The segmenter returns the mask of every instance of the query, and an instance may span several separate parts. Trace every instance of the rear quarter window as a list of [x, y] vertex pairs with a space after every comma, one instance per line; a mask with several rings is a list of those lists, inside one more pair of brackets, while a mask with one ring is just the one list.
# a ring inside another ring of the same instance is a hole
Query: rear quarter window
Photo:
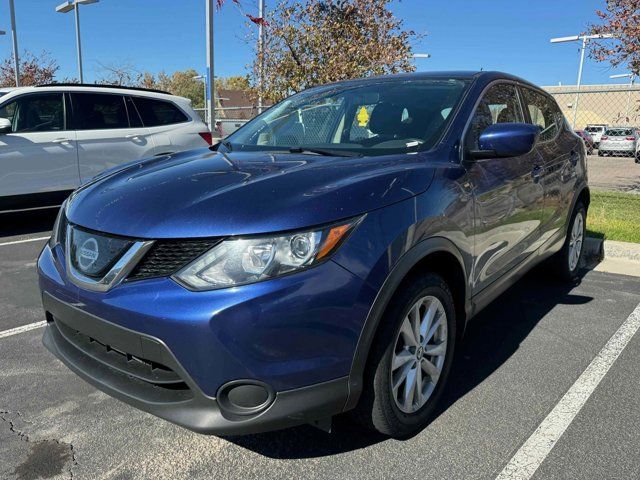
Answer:
[[608, 136], [618, 137], [623, 136], [632, 136], [633, 134], [633, 130], [629, 129], [610, 129], [605, 132], [605, 135]]
[[133, 101], [139, 113], [145, 127], [161, 126], [187, 122], [189, 119], [177, 106], [170, 102], [166, 101], [140, 97], [133, 97]]

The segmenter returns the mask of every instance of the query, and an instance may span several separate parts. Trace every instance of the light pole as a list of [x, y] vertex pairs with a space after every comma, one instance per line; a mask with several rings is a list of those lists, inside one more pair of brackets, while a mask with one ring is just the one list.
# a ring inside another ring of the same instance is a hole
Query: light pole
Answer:
[[20, 86], [19, 58], [16, 27], [15, 16], [14, 0], [9, 0], [10, 14], [11, 27], [12, 33], [13, 53], [14, 61], [14, 68], [15, 82], [16, 88]]
[[203, 92], [204, 105], [205, 113], [205, 121], [209, 120], [208, 116], [207, 101], [207, 79], [206, 75], [197, 75], [192, 77], [193, 80], [202, 80], [204, 89]]
[[66, 0], [68, 1], [56, 7], [56, 12], [61, 13], [67, 13], [73, 10], [75, 11], [75, 16], [76, 38], [77, 48], [78, 66], [79, 82], [83, 84], [83, 73], [82, 56], [81, 45], [80, 22], [79, 6], [96, 3], [100, 0]]
[[632, 73], [627, 73], [625, 74], [618, 74], [609, 76], [611, 79], [620, 78], [628, 78], [630, 79], [628, 96], [626, 110], [625, 118], [628, 123], [629, 121], [629, 113], [632, 89], [635, 81], [636, 75]]
[[601, 34], [597, 35], [591, 35], [573, 36], [554, 38], [549, 41], [552, 43], [561, 43], [578, 41], [582, 42], [577, 84], [576, 93], [576, 99], [574, 107], [574, 115], [572, 127], [575, 130], [577, 119], [579, 100], [579, 93], [581, 85], [586, 48], [589, 40], [600, 39], [613, 38], [613, 35], [609, 34]]
[[215, 88], [214, 69], [214, 0], [206, 0], [206, 54], [207, 58], [206, 65], [206, 89], [207, 121], [210, 131], [214, 131], [216, 127], [215, 122], [215, 113], [214, 92]]
[[258, 5], [259, 9], [258, 16], [261, 20], [258, 25], [259, 29], [258, 44], [259, 68], [259, 86], [258, 109], [259, 115], [263, 110], [264, 75], [265, 61], [264, 55], [265, 47], [265, 33], [264, 24], [265, 4], [265, 0], [260, 0]]

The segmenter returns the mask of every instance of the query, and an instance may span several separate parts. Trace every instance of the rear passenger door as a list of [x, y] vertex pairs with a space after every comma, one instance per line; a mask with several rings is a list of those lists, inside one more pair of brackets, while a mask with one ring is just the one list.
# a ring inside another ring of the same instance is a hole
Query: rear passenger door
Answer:
[[80, 178], [82, 182], [86, 182], [104, 170], [120, 164], [153, 155], [154, 146], [151, 140], [149, 131], [143, 126], [136, 112], [123, 95], [108, 93], [86, 93], [79, 92], [71, 94], [73, 111], [73, 119], [77, 137]]
[[[532, 254], [539, 239], [543, 190], [532, 175], [540, 161], [535, 151], [518, 157], [473, 159], [466, 162], [470, 181], [474, 195], [474, 252], [473, 289], [476, 294], [502, 277]], [[498, 123], [524, 123], [524, 117], [516, 85], [512, 83], [498, 83], [488, 88], [479, 103], [467, 129], [465, 140], [465, 151], [477, 150], [480, 135], [490, 125]]]
[[521, 87], [526, 112], [529, 122], [540, 127], [541, 131], [535, 150], [542, 160], [543, 169], [540, 182], [544, 189], [544, 208], [542, 214], [541, 237], [540, 245], [552, 238], [562, 230], [567, 220], [573, 197], [576, 180], [576, 168], [581, 154], [583, 154], [582, 141], [574, 135], [567, 129], [564, 117], [554, 100], [542, 93], [526, 87]]
[[132, 96], [131, 100], [140, 116], [142, 123], [149, 131], [154, 146], [154, 154], [157, 155], [176, 152], [206, 146], [206, 143], [200, 135], [197, 129], [189, 128], [193, 121], [172, 102], [148, 97]]

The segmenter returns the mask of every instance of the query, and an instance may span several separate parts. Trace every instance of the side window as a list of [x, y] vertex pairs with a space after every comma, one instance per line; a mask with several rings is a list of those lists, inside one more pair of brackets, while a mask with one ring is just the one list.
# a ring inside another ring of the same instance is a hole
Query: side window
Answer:
[[0, 107], [0, 118], [5, 118], [11, 121], [12, 121], [16, 111], [17, 105], [17, 101], [12, 101]]
[[498, 123], [520, 123], [524, 121], [515, 85], [509, 84], [499, 84], [489, 88], [482, 98], [478, 105], [470, 124], [466, 139], [466, 146], [468, 150], [477, 150], [479, 138], [482, 132], [491, 125]]
[[540, 139], [541, 142], [552, 140], [557, 135], [560, 126], [565, 119], [562, 114], [554, 103], [544, 95], [527, 88], [522, 88], [524, 100], [529, 112], [532, 124], [539, 126], [541, 130]]
[[114, 94], [72, 93], [76, 130], [83, 130], [112, 129], [120, 129], [129, 128], [129, 124], [123, 96]]
[[12, 133], [19, 133], [59, 131], [65, 129], [63, 95], [56, 93], [50, 94], [41, 94], [24, 96], [19, 98], [12, 102], [0, 107], [0, 117], [9, 119], [12, 123]]
[[141, 117], [145, 127], [151, 127], [167, 125], [185, 122], [190, 120], [180, 109], [170, 102], [142, 97], [133, 97], [133, 101]]

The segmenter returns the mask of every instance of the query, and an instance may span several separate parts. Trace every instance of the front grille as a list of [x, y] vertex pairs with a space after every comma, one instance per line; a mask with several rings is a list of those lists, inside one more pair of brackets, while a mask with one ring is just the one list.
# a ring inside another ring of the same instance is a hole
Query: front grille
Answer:
[[204, 240], [157, 240], [151, 248], [130, 274], [127, 280], [132, 281], [166, 276], [170, 276], [179, 270], [211, 248], [219, 241], [215, 239], [208, 239]]

